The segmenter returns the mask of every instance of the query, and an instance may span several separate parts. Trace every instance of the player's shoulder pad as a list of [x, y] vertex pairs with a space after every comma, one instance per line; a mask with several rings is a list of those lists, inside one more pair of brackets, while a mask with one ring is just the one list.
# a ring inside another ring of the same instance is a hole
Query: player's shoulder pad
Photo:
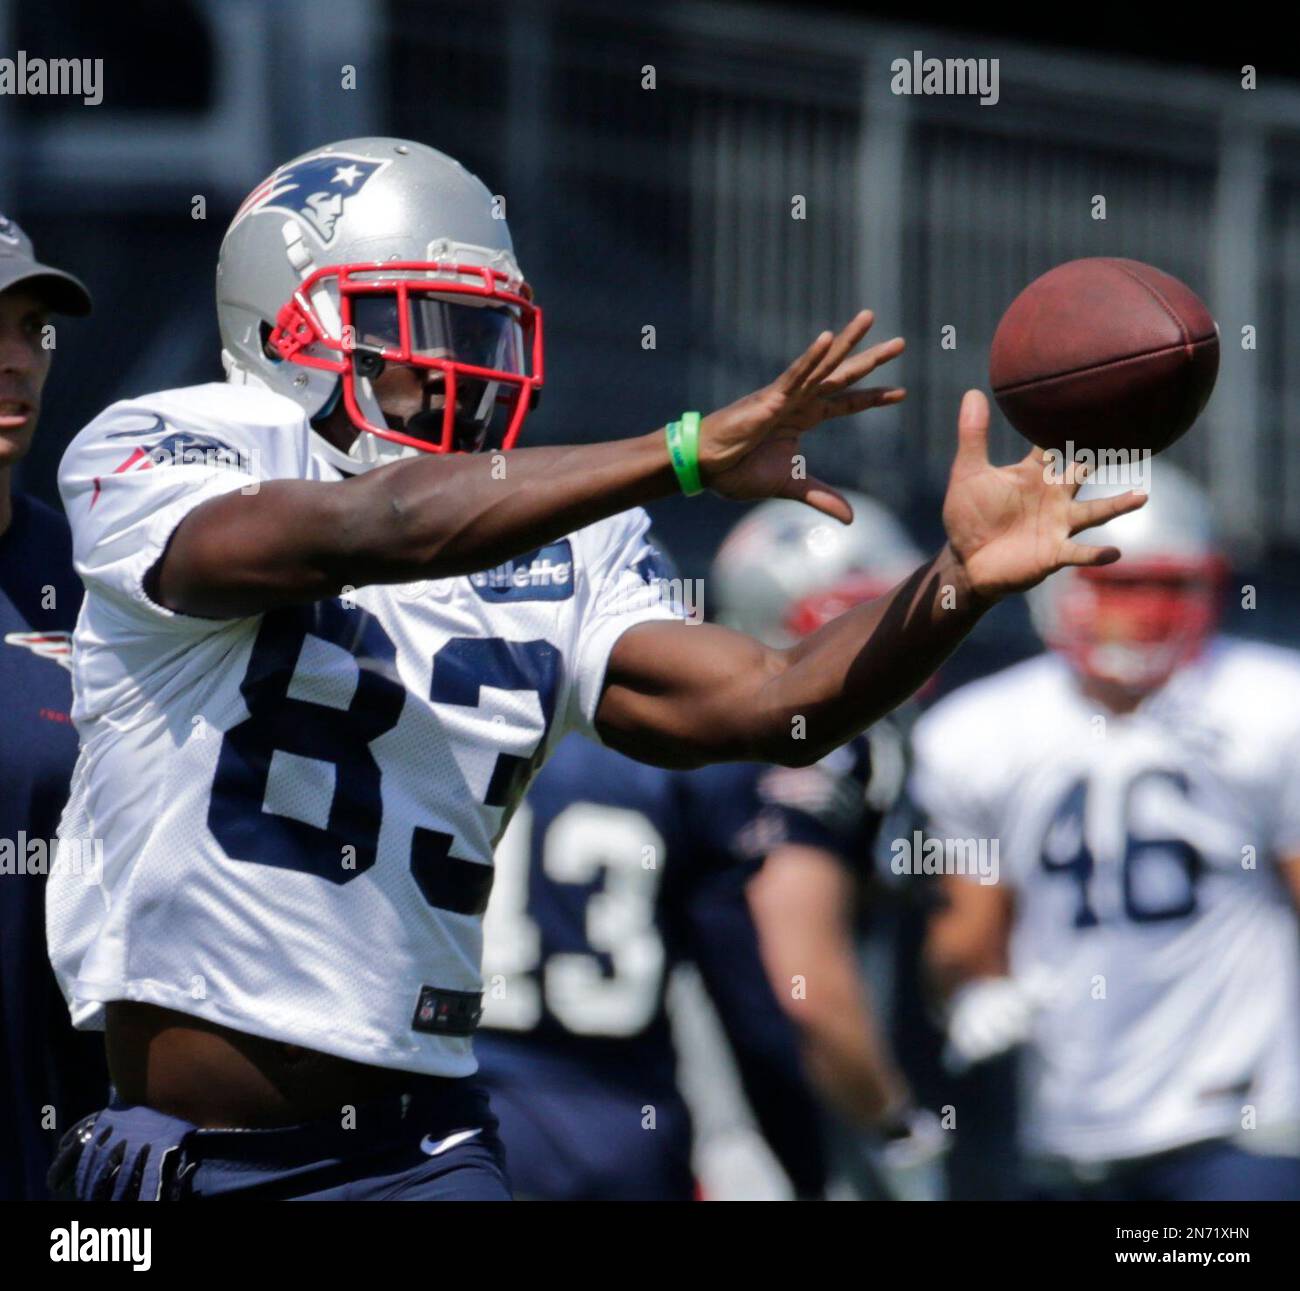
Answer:
[[1028, 715], [1050, 711], [1053, 696], [1064, 691], [1068, 683], [1068, 666], [1054, 654], [1047, 651], [958, 688], [928, 709], [918, 720], [912, 730], [912, 745], [919, 760], [943, 762], [955, 757], [966, 761], [968, 750], [975, 745], [990, 751], [1007, 744], [998, 735], [1018, 728]]
[[636, 507], [602, 519], [573, 532], [571, 539], [574, 549], [575, 562], [588, 569], [614, 566], [631, 550], [648, 543], [650, 519], [644, 508]]
[[263, 388], [215, 382], [152, 393], [119, 401], [106, 408], [75, 436], [64, 453], [59, 472], [59, 487], [66, 500], [104, 476], [160, 467], [234, 470], [259, 478], [299, 474], [296, 463], [307, 452], [307, 431], [304, 413], [293, 401]]
[[1202, 673], [1195, 686], [1201, 702], [1232, 717], [1254, 719], [1262, 722], [1294, 720], [1300, 713], [1300, 651], [1269, 643], [1222, 635], [1211, 643], [1201, 661]]
[[575, 572], [578, 582], [594, 597], [603, 598], [612, 593], [626, 593], [633, 603], [640, 604], [646, 596], [660, 597], [664, 609], [679, 617], [685, 615], [686, 609], [680, 600], [681, 590], [676, 569], [655, 546], [650, 530], [650, 518], [643, 508], [635, 507], [587, 526], [571, 535]]

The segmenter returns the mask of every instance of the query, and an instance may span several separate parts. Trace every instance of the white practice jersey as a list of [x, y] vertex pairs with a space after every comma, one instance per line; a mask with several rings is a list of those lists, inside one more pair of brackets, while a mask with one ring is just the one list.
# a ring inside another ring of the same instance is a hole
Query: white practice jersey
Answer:
[[1015, 920], [1010, 949], [1012, 976], [1047, 984], [1024, 1060], [1023, 1136], [1028, 1153], [1091, 1162], [1145, 1155], [1206, 1138], [1234, 1135], [1261, 1144], [1300, 1121], [1300, 934], [1278, 860], [1300, 855], [1300, 654], [1222, 637], [1129, 716], [1105, 715], [1081, 694], [1065, 661], [1046, 654], [962, 689], [934, 707], [915, 729], [913, 793], [938, 838], [998, 840], [999, 881], [1015, 889]]
[[83, 742], [60, 837], [102, 842], [102, 884], [68, 868], [50, 877], [47, 914], [51, 958], [78, 1027], [100, 1027], [106, 1001], [139, 1000], [369, 1064], [457, 1077], [475, 1070], [469, 1034], [479, 1005], [481, 920], [491, 882], [493, 846], [533, 771], [566, 730], [591, 732], [609, 654], [621, 633], [637, 622], [673, 618], [640, 509], [603, 521], [485, 573], [403, 585], [367, 587], [327, 601], [222, 622], [175, 614], [152, 601], [142, 583], [184, 515], [208, 499], [275, 479], [337, 480], [340, 473], [313, 452], [314, 437], [296, 404], [260, 388], [211, 384], [116, 403], [77, 435], [61, 463], [60, 486], [87, 595], [74, 637], [74, 718]]

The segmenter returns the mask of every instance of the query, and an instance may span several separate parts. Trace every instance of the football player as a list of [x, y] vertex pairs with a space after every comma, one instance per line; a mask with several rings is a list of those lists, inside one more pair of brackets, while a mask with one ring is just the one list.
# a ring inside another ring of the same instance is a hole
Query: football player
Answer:
[[[756, 769], [756, 794], [763, 806], [765, 860], [747, 888], [774, 990], [798, 1030], [807, 1065], [819, 1097], [840, 1121], [831, 1137], [842, 1168], [858, 1188], [902, 1198], [934, 1199], [942, 1195], [943, 1132], [933, 1114], [916, 1106], [882, 1032], [862, 969], [859, 932], [877, 832], [901, 792], [904, 775], [903, 737], [892, 720], [885, 719], [811, 766]], [[850, 526], [839, 525], [788, 500], [766, 501], [743, 518], [720, 547], [709, 582], [720, 621], [779, 649], [790, 648], [851, 608], [880, 596], [924, 560], [921, 553], [889, 509], [863, 494], [847, 493], [855, 515]]]
[[74, 439], [59, 474], [86, 594], [74, 646], [75, 716], [83, 746], [60, 838], [103, 840], [103, 885], [52, 881], [48, 912], [51, 955], [78, 1026], [103, 1027], [117, 1096], [96, 1122], [71, 1136], [55, 1174], [79, 1196], [507, 1198], [495, 1123], [474, 1075], [481, 922], [492, 880], [492, 848], [533, 771], [568, 730], [585, 731], [642, 762], [686, 766], [732, 760], [812, 763], [908, 697], [996, 601], [1067, 565], [1113, 561], [1115, 548], [1074, 544], [1071, 534], [1142, 504], [1140, 496], [1078, 503], [1078, 479], [1054, 479], [1037, 453], [1005, 469], [987, 462], [987, 401], [976, 391], [963, 399], [942, 552], [885, 595], [782, 652], [719, 626], [684, 622], [657, 594], [641, 504], [679, 490], [744, 498], [785, 495], [847, 522], [848, 503], [803, 469], [799, 437], [824, 420], [897, 401], [902, 390], [857, 384], [903, 349], [901, 339], [858, 350], [873, 318], [864, 310], [837, 335], [823, 333], [773, 383], [702, 419], [691, 412], [642, 437], [580, 446], [512, 450], [542, 384], [542, 315], [518, 267], [498, 199], [450, 157], [414, 142], [363, 137], [319, 148], [279, 168], [241, 205], [221, 246], [216, 296], [228, 380], [114, 403]]
[[1225, 567], [1211, 529], [1209, 499], [1174, 467], [1154, 467], [1149, 506], [1114, 526], [1126, 558], [1107, 570], [1074, 571], [1033, 598], [1034, 618], [1051, 651], [954, 692], [926, 714], [915, 729], [914, 791], [936, 840], [996, 845], [997, 873], [944, 877], [948, 907], [933, 923], [928, 953], [938, 985], [950, 995], [949, 1058], [957, 1069], [1022, 1045], [1022, 1138], [1034, 1189], [1053, 1196], [1169, 1200], [1300, 1197], [1300, 999], [1296, 907], [1300, 895], [1300, 656], [1214, 633]]
[[45, 1177], [56, 1142], [71, 1123], [102, 1102], [108, 1088], [101, 1047], [90, 1037], [74, 1033], [49, 966], [44, 933], [44, 895], [52, 844], [77, 753], [77, 738], [71, 723], [70, 637], [83, 592], [72, 565], [71, 539], [65, 518], [41, 501], [15, 489], [15, 472], [32, 446], [53, 354], [51, 320], [54, 315], [86, 316], [92, 303], [84, 284], [70, 274], [38, 262], [30, 238], [12, 219], [0, 214], [0, 636], [0, 691], [5, 697], [5, 720], [0, 729], [0, 1052], [0, 1199], [47, 1197]]
[[517, 1196], [553, 1200], [690, 1200], [694, 1195], [691, 1116], [677, 1080], [678, 1057], [666, 1004], [668, 981], [679, 964], [693, 962], [722, 1022], [758, 1124], [798, 1196], [813, 1197], [825, 1191], [825, 1170], [816, 1105], [808, 1094], [792, 1030], [769, 987], [743, 888], [764, 850], [751, 764], [721, 764], [687, 772], [650, 767], [573, 735], [563, 742], [531, 787], [496, 851], [493, 893], [484, 924], [484, 1017], [475, 1044], [480, 1076], [490, 1093]]

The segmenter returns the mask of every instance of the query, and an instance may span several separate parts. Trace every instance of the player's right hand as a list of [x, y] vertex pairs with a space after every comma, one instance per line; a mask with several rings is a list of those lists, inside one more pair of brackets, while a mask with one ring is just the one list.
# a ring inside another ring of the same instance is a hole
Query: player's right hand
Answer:
[[1023, 984], [1010, 977], [991, 977], [979, 979], [964, 986], [954, 996], [949, 1007], [948, 1040], [944, 1056], [945, 1067], [956, 1073], [1000, 1055], [1028, 1038], [1037, 1002]]
[[993, 600], [1011, 592], [1027, 590], [1055, 571], [1068, 566], [1095, 566], [1109, 564], [1121, 558], [1118, 548], [1075, 543], [1071, 538], [1146, 504], [1146, 495], [1133, 491], [1110, 497], [1077, 500], [1087, 469], [1073, 461], [1060, 474], [1050, 469], [1043, 449], [1037, 447], [1016, 464], [994, 467], [988, 457], [989, 405], [982, 391], [970, 390], [963, 398], [958, 419], [958, 446], [943, 507], [943, 519], [951, 550], [972, 593]]
[[852, 352], [873, 324], [874, 314], [864, 309], [836, 336], [824, 331], [773, 383], [702, 419], [700, 431], [700, 466], [703, 483], [722, 495], [739, 500], [779, 497], [796, 499], [847, 523], [852, 517], [852, 509], [841, 494], [822, 481], [796, 468], [801, 435], [824, 421], [901, 401], [906, 391], [897, 387], [851, 388], [877, 368], [902, 352], [905, 341], [897, 337], [856, 354]]

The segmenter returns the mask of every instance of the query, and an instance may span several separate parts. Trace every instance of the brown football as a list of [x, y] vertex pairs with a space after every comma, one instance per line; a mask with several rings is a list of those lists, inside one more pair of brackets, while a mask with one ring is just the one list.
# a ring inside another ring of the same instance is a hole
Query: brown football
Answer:
[[995, 398], [1012, 425], [1030, 441], [1046, 449], [1117, 449], [1162, 451], [1188, 430], [1205, 406], [1215, 383], [1219, 360], [1218, 328], [1203, 301], [1181, 281], [1142, 262], [1099, 256], [1067, 262], [1038, 277], [1015, 298], [998, 325], [990, 353], [990, 379]]

